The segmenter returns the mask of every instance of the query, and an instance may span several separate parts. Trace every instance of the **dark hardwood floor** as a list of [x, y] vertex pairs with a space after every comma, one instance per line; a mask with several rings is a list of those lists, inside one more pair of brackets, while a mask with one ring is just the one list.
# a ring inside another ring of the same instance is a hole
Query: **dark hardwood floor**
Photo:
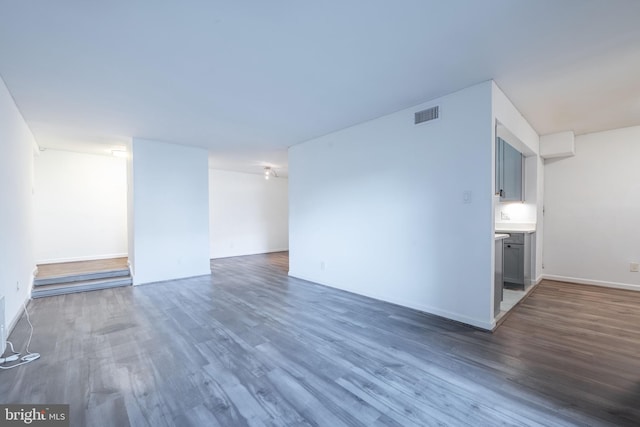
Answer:
[[[35, 330], [30, 350], [42, 353], [42, 359], [16, 369], [0, 372], [0, 399], [5, 403], [70, 403], [72, 425], [100, 426], [382, 426], [613, 425], [640, 425], [640, 293], [544, 281], [492, 334], [409, 309], [287, 277], [287, 253], [220, 259], [212, 263], [213, 275], [147, 285], [43, 298], [28, 305]], [[29, 332], [23, 317], [10, 339], [23, 345]]]

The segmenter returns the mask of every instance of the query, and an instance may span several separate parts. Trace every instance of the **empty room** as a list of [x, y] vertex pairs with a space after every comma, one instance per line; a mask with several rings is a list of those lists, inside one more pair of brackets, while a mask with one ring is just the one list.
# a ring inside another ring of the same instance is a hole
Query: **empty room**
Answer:
[[640, 2], [633, 0], [501, 0], [304, 2], [291, 0], [228, 2], [34, 0], [0, 3], [0, 425], [11, 426], [640, 426], [640, 27]]

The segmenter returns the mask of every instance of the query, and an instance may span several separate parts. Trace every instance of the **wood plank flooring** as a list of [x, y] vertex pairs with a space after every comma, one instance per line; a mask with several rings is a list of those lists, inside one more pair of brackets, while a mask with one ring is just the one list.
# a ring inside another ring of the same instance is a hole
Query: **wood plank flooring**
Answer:
[[85, 273], [92, 272], [116, 270], [128, 268], [128, 257], [121, 257], [99, 260], [95, 260], [71, 262], [46, 264], [37, 265], [38, 271], [36, 278], [39, 279]]
[[[509, 426], [623, 426], [640, 425], [640, 293], [551, 282], [542, 282], [493, 335], [420, 312], [288, 277], [287, 253], [214, 260], [212, 276], [40, 299], [28, 305], [35, 330], [30, 350], [42, 353], [41, 360], [13, 370], [0, 372], [0, 399], [4, 402], [41, 403], [70, 403], [73, 426], [421, 426], [440, 425]], [[23, 318], [10, 338], [23, 345], [29, 330]]]

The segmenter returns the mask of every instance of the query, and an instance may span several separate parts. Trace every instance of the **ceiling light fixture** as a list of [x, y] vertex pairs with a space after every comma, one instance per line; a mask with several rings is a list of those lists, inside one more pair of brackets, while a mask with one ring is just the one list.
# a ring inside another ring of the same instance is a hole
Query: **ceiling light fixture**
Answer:
[[128, 152], [125, 150], [112, 150], [111, 152], [112, 156], [117, 157], [124, 158], [128, 158]]
[[278, 176], [275, 170], [272, 168], [268, 166], [265, 166], [264, 169], [265, 179], [268, 180], [269, 180], [271, 176], [277, 178]]

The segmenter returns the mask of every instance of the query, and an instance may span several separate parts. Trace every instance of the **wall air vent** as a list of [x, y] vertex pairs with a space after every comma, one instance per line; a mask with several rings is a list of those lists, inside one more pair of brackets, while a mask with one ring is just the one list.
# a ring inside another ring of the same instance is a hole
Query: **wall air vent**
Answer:
[[433, 120], [438, 119], [439, 115], [439, 105], [431, 108], [420, 111], [415, 113], [415, 124], [419, 124], [425, 122]]

